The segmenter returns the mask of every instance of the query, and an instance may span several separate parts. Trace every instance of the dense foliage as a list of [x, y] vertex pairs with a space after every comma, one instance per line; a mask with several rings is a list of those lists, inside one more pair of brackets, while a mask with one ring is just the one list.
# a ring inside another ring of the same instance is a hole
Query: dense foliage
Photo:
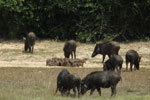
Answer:
[[85, 42], [92, 41], [103, 40], [121, 40], [119, 41], [129, 40], [150, 39], [150, 11], [150, 0], [0, 0], [0, 38], [12, 39], [17, 38], [21, 38], [26, 35], [29, 31], [35, 32], [39, 38], [45, 38], [56, 39], [61, 40], [74, 39]]

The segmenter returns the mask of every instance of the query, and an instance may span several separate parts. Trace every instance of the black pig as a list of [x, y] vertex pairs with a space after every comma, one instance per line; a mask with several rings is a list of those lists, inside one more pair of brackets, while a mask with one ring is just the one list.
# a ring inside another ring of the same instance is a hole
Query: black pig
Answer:
[[76, 97], [76, 89], [77, 87], [78, 95], [79, 97], [80, 93], [81, 80], [79, 76], [75, 74], [68, 74], [66, 75], [65, 75], [62, 81], [63, 88], [63, 92], [66, 93], [66, 91], [68, 96], [70, 94], [70, 90], [73, 89], [74, 94]]
[[57, 78], [57, 83], [56, 94], [58, 90], [61, 92], [62, 95], [63, 90], [63, 86], [62, 81], [65, 75], [69, 74], [69, 71], [67, 69], [63, 69], [59, 74]]
[[114, 72], [115, 68], [116, 68], [118, 72], [118, 66], [121, 72], [123, 62], [123, 58], [119, 55], [115, 55], [113, 56], [106, 61], [103, 66], [104, 71], [109, 70], [113, 70]]
[[67, 41], [65, 44], [63, 49], [65, 58], [69, 58], [71, 54], [72, 59], [73, 57], [73, 52], [74, 54], [74, 58], [76, 58], [76, 48], [77, 46], [75, 41], [73, 40], [69, 40], [71, 41]]
[[85, 94], [88, 90], [91, 90], [90, 94], [91, 96], [96, 88], [97, 90], [98, 91], [100, 96], [101, 96], [101, 88], [107, 88], [111, 87], [111, 92], [112, 90], [111, 96], [115, 95], [116, 93], [116, 87], [118, 83], [121, 79], [120, 73], [119, 73], [112, 71], [97, 71], [93, 72], [89, 74], [84, 78], [83, 79], [81, 82], [81, 94]]
[[120, 45], [116, 42], [112, 41], [108, 42], [106, 42], [98, 44], [96, 44], [96, 45], [93, 52], [91, 57], [94, 57], [98, 54], [102, 54], [103, 55], [102, 64], [104, 62], [105, 56], [106, 55], [108, 55], [110, 59], [111, 56], [116, 54], [117, 56], [120, 49]]
[[33, 53], [34, 46], [35, 44], [36, 36], [34, 32], [29, 32], [26, 37], [27, 38], [23, 37], [24, 41], [24, 50], [26, 53], [29, 48], [29, 52]]
[[136, 52], [138, 51], [132, 50], [128, 50], [125, 56], [126, 62], [126, 71], [128, 71], [128, 64], [130, 61], [130, 71], [132, 71], [132, 67], [134, 64], [134, 69], [135, 69], [139, 70], [140, 69], [140, 65], [138, 64], [140, 64], [141, 56], [138, 56], [140, 55]]

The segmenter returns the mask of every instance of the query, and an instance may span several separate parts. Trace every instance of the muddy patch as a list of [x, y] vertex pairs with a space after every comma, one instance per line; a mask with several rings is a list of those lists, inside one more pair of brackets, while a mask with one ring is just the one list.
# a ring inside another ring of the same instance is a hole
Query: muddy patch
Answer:
[[84, 63], [85, 63], [87, 59], [75, 59], [61, 58], [50, 58], [52, 59], [47, 59], [46, 61], [46, 65], [49, 66], [66, 66], [77, 67], [82, 66], [82, 68]]

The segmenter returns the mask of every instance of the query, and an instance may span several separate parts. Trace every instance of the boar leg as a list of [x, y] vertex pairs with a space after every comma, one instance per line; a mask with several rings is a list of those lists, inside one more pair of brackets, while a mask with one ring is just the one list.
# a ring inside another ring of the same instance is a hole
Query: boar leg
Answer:
[[27, 48], [28, 49], [26, 45], [24, 47], [24, 52], [27, 52]]
[[119, 66], [120, 72], [122, 69], [122, 64], [120, 64]]
[[111, 93], [112, 91], [111, 96], [116, 95], [116, 86], [111, 86]]
[[73, 53], [71, 51], [71, 57], [73, 60]]
[[62, 96], [64, 96], [66, 92], [66, 91], [63, 87], [58, 90], [60, 91]]
[[74, 57], [76, 60], [76, 51], [74, 51]]
[[70, 92], [70, 88], [68, 91], [67, 89], [67, 96], [69, 96]]
[[91, 95], [92, 95], [95, 89], [96, 88], [92, 88], [90, 94]]
[[68, 53], [68, 58], [70, 58], [70, 53]]
[[101, 88], [97, 88], [97, 90], [100, 96], [101, 96]]
[[78, 86], [77, 88], [78, 94], [78, 98], [80, 95], [80, 86]]
[[111, 56], [109, 53], [108, 55], [109, 59]]
[[34, 46], [32, 46], [31, 52], [33, 53]]
[[136, 68], [134, 64], [134, 70], [135, 72], [137, 68]]
[[29, 52], [31, 52], [31, 46], [29, 46]]
[[[119, 71], [119, 67], [118, 69], [119, 66], [114, 67], [118, 70], [116, 71]], [[114, 70], [115, 70], [115, 69], [114, 68]]]
[[104, 63], [105, 55], [103, 55], [103, 58], [102, 63]]
[[131, 61], [130, 66], [130, 70], [132, 73], [132, 68], [133, 64]]
[[126, 71], [128, 71], [128, 62], [126, 62]]
[[73, 88], [74, 96], [76, 96], [76, 90], [77, 89]]

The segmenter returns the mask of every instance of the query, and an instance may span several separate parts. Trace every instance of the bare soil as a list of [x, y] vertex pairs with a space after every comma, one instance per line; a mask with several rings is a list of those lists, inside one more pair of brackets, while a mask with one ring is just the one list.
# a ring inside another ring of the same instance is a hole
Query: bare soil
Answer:
[[[23, 52], [24, 48], [24, 44], [23, 41], [4, 41], [0, 42], [0, 67], [37, 67], [54, 68], [58, 67], [59, 68], [63, 68], [59, 66], [46, 66], [46, 61], [47, 59], [56, 58], [64, 58], [63, 51], [64, 42], [59, 42], [47, 40], [43, 40], [41, 41], [36, 41], [36, 43], [34, 49], [34, 53], [25, 53]], [[124, 56], [129, 49], [133, 49], [137, 51], [142, 57], [142, 59], [140, 65], [141, 65], [140, 67], [150, 68], [150, 42], [131, 42], [129, 43], [120, 43], [121, 48], [119, 52], [119, 54], [123, 57], [124, 61], [125, 62]], [[94, 49], [95, 45], [96, 44], [78, 43], [77, 44], [77, 58], [79, 59], [83, 59], [87, 58], [87, 60], [83, 67], [88, 68], [93, 68], [102, 67], [102, 55], [97, 55], [96, 57], [92, 58], [91, 59], [91, 55]], [[108, 59], [107, 55], [105, 61]], [[125, 67], [125, 63], [123, 65], [124, 69]]]
[[86, 61], [86, 59], [76, 59], [62, 58], [53, 58], [51, 59], [47, 59], [46, 61], [46, 65], [49, 66], [64, 66], [73, 67], [77, 67], [82, 66], [83, 68], [83, 65]]

